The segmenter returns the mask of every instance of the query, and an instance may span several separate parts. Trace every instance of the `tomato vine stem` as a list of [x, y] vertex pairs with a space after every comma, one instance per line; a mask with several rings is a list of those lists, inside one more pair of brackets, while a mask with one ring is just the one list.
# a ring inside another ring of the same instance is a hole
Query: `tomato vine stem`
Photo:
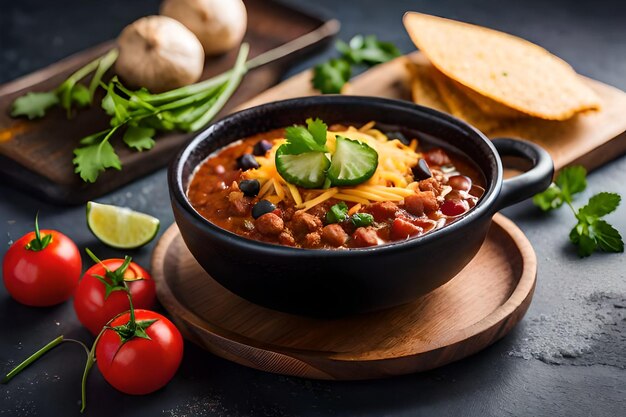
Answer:
[[80, 345], [84, 348], [87, 353], [89, 353], [89, 350], [85, 344], [77, 340], [73, 339], [67, 339], [62, 335], [61, 335], [54, 339], [37, 351], [30, 356], [18, 365], [5, 376], [0, 382], [0, 383], [4, 384], [10, 381], [14, 377], [27, 367], [37, 360], [42, 356], [55, 347], [64, 342], [69, 342], [76, 343]]

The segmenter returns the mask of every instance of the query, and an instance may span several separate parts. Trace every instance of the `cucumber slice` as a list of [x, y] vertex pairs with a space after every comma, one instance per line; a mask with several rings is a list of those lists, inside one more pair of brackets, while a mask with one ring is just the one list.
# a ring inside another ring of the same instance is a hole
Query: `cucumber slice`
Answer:
[[337, 136], [336, 141], [336, 148], [332, 158], [331, 164], [327, 174], [329, 178], [334, 186], [343, 186], [360, 184], [372, 177], [378, 166], [378, 155], [376, 151], [366, 144], [358, 141], [345, 138], [341, 136]]
[[307, 152], [294, 155], [286, 153], [287, 150], [283, 144], [278, 149], [276, 153], [275, 162], [278, 173], [288, 182], [306, 188], [318, 188], [322, 186], [326, 178], [325, 174], [331, 164], [324, 152]]

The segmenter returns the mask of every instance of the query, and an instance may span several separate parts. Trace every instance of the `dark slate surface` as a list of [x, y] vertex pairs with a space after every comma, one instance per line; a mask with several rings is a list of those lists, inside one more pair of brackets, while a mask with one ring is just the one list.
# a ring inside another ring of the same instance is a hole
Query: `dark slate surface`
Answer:
[[[431, 372], [386, 380], [350, 383], [310, 381], [261, 373], [227, 362], [187, 344], [182, 368], [166, 389], [144, 397], [123, 396], [107, 385], [95, 370], [89, 380], [89, 416], [290, 416], [294, 415], [419, 416], [451, 415], [486, 416], [519, 415], [618, 416], [626, 410], [626, 256], [599, 253], [588, 259], [578, 260], [566, 238], [573, 218], [565, 209], [550, 215], [542, 215], [527, 202], [506, 211], [532, 241], [539, 259], [539, 277], [534, 301], [524, 321], [504, 340], [468, 359]], [[413, 49], [399, 21], [404, 10], [412, 9], [462, 19], [515, 33], [539, 43], [568, 60], [579, 72], [626, 90], [626, 2], [584, 2], [532, 0], [521, 2], [488, 0], [442, 1], [357, 1], [317, 0], [307, 6], [332, 13], [342, 21], [344, 39], [358, 33], [375, 33], [398, 44], [405, 52]], [[103, 40], [114, 37], [126, 23], [157, 10], [157, 1], [11, 0], [3, 0], [0, 12], [0, 82], [8, 81]], [[6, 386], [0, 386], [0, 416], [78, 416], [79, 386], [84, 356], [76, 346], [62, 346]], [[79, 327], [70, 302], [50, 309], [32, 309], [17, 304], [0, 288], [0, 371], [5, 372], [16, 361], [60, 333], [90, 341], [88, 333]], [[34, 212], [39, 209], [44, 226], [65, 231], [80, 247], [88, 246], [102, 257], [120, 255], [102, 246], [90, 235], [84, 222], [84, 207], [53, 207], [0, 183], [0, 228], [1, 254], [12, 241], [31, 229]], [[172, 221], [164, 169], [98, 200], [146, 211], [160, 218], [165, 229]], [[626, 197], [626, 156], [591, 174], [587, 196], [602, 190], [619, 192]], [[626, 235], [626, 204], [609, 218]], [[131, 254], [143, 265], [149, 264], [152, 245]], [[325, 58], [320, 55], [292, 70], [303, 69]]]

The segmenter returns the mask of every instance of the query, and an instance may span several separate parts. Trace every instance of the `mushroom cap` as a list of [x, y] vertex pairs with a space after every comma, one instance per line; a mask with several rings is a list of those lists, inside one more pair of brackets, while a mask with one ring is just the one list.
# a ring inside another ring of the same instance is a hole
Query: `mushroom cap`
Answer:
[[242, 0], [165, 0], [162, 4], [160, 10], [161, 15], [169, 16], [181, 22], [195, 34], [202, 44], [206, 55], [216, 55], [224, 53], [234, 48], [241, 43], [247, 29], [247, 15], [246, 8]]
[[125, 28], [120, 35], [118, 39], [119, 56], [115, 65], [115, 71], [125, 83], [133, 87], [146, 87], [150, 92], [158, 93], [194, 83], [200, 78], [204, 64], [204, 55], [202, 45], [193, 33], [178, 21], [166, 16], [149, 16], [139, 19]]

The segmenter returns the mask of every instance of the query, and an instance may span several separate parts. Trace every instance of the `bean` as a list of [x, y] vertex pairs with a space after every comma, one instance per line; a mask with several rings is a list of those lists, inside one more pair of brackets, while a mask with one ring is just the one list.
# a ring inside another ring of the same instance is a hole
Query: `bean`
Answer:
[[260, 166], [259, 165], [255, 158], [252, 154], [245, 154], [236, 159], [237, 165], [237, 167], [243, 170], [254, 169], [258, 168]]
[[469, 191], [472, 187], [472, 181], [469, 177], [462, 175], [453, 175], [448, 180], [448, 184], [454, 189], [464, 191]]
[[267, 200], [263, 199], [256, 203], [252, 209], [252, 216], [255, 220], [256, 219], [267, 213], [273, 212], [276, 208], [274, 204]]
[[440, 209], [443, 214], [447, 216], [458, 216], [464, 213], [469, 210], [469, 205], [467, 201], [463, 200], [446, 200], [442, 205]]
[[245, 196], [252, 197], [253, 197], [257, 196], [260, 190], [260, 184], [258, 180], [254, 179], [250, 180], [243, 180], [239, 183], [239, 187], [242, 192], [243, 192]]
[[429, 168], [428, 164], [425, 159], [419, 159], [418, 164], [412, 168], [412, 172], [415, 180], [418, 181], [424, 180], [433, 176]]
[[261, 140], [254, 145], [253, 150], [253, 154], [257, 156], [264, 156], [268, 150], [269, 151], [272, 147], [272, 143], [267, 140]]

